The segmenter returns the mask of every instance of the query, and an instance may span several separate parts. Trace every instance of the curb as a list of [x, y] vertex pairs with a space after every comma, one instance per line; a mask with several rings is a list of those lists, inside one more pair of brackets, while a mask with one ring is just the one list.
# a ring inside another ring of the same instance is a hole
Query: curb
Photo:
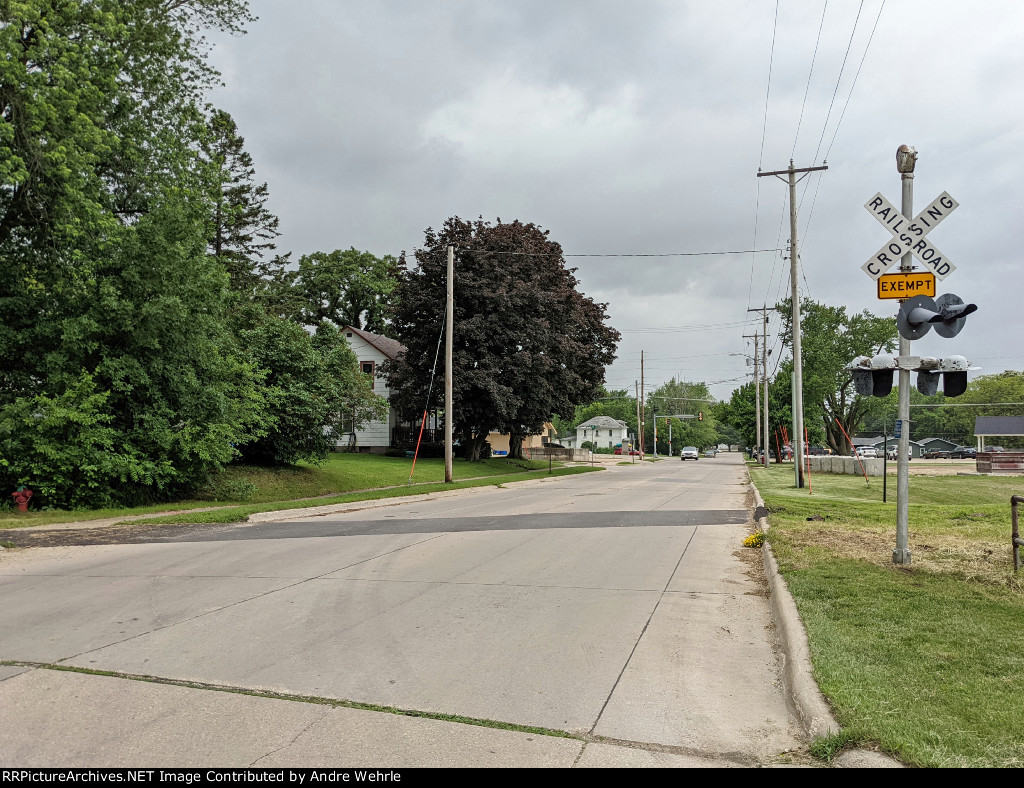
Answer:
[[[813, 738], [825, 737], [838, 733], [841, 729], [813, 678], [807, 635], [785, 581], [779, 573], [776, 561], [767, 540], [762, 547], [766, 573], [769, 585], [772, 615], [783, 647], [784, 663], [783, 677], [791, 704], [807, 734]], [[764, 503], [756, 487], [751, 483], [756, 508], [763, 512]], [[762, 515], [757, 520], [759, 529], [767, 533], [769, 527], [766, 516]]]
[[[812, 739], [838, 734], [842, 728], [835, 719], [813, 676], [807, 636], [794, 601], [779, 570], [767, 538], [761, 547], [770, 591], [770, 601], [773, 621], [779, 634], [784, 658], [783, 680], [787, 691], [787, 698], [806, 732]], [[831, 767], [836, 768], [905, 768], [903, 764], [885, 754], [868, 750], [857, 749], [846, 751], [837, 756]], [[769, 529], [763, 500], [752, 482], [750, 488], [753, 494], [758, 528], [767, 533]]]

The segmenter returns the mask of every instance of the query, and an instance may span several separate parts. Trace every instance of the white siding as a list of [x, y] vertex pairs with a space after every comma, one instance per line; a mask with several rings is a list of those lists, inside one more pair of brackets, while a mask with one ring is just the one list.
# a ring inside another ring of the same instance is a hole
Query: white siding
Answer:
[[[373, 384], [373, 393], [389, 399], [390, 393], [385, 379], [380, 373], [380, 365], [388, 359], [382, 352], [355, 333], [345, 332], [348, 343], [359, 363], [373, 362], [376, 373]], [[356, 432], [356, 447], [361, 448], [388, 448], [391, 442], [391, 428], [396, 422], [397, 416], [392, 408], [385, 419], [364, 423]], [[347, 446], [348, 435], [342, 437], [339, 446]]]

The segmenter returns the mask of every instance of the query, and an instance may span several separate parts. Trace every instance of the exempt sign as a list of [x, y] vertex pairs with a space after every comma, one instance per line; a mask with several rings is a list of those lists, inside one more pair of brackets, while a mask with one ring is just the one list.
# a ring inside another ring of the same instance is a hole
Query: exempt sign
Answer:
[[918, 295], [926, 295], [934, 298], [936, 287], [936, 276], [930, 272], [911, 272], [909, 273], [897, 273], [881, 275], [878, 279], [878, 299], [903, 299]]

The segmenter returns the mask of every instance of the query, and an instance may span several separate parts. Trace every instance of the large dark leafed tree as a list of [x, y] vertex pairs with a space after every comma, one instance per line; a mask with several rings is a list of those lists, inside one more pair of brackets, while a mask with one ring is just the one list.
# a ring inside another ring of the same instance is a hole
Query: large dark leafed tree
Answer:
[[[848, 316], [845, 306], [833, 307], [805, 299], [801, 303], [804, 419], [806, 424], [817, 423], [824, 432], [825, 439], [833, 451], [845, 455], [850, 452], [850, 445], [837, 423], [837, 418], [851, 438], [871, 408], [870, 398], [861, 397], [855, 393], [851, 374], [843, 369], [858, 355], [873, 356], [881, 352], [893, 352], [898, 338], [895, 318], [877, 317], [866, 310]], [[782, 339], [792, 348], [792, 302], [787, 300], [775, 305], [783, 319]]]
[[[578, 281], [564, 263], [560, 245], [548, 239], [548, 232], [532, 224], [476, 221], [448, 218], [440, 232], [427, 229], [424, 246], [415, 252], [415, 264], [405, 271], [397, 288], [397, 305], [393, 312], [392, 332], [409, 349], [400, 363], [390, 365], [388, 373], [396, 404], [407, 418], [418, 418], [424, 409], [439, 337], [445, 318], [447, 246], [455, 247], [453, 362], [453, 424], [468, 459], [477, 460], [490, 430], [510, 433], [510, 456], [520, 457], [523, 437], [539, 431], [554, 414], [570, 418], [577, 404], [591, 401], [603, 383], [604, 367], [613, 360], [619, 333], [607, 324], [606, 304], [598, 304], [578, 291]], [[443, 376], [436, 378], [429, 407], [443, 407]]]

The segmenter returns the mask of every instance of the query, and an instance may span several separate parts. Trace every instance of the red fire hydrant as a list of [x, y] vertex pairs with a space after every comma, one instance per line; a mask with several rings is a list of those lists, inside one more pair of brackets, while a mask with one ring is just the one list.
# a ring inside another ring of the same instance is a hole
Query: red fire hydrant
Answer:
[[33, 494], [32, 490], [20, 486], [17, 491], [12, 494], [19, 511], [26, 512], [28, 511], [28, 502]]

